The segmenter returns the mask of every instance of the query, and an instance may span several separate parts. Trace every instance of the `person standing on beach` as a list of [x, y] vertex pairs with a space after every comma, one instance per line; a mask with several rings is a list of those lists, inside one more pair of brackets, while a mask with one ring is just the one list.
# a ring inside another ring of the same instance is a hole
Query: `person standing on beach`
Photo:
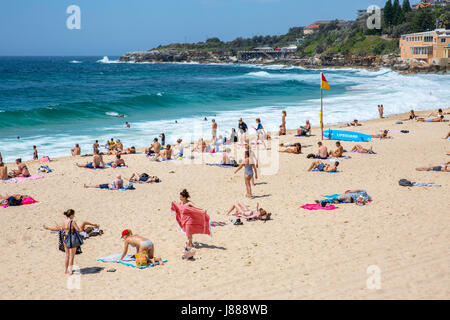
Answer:
[[250, 198], [254, 198], [253, 197], [251, 189], [251, 181], [254, 175], [256, 180], [257, 178], [257, 170], [255, 164], [250, 162], [250, 152], [246, 150], [244, 160], [235, 171], [235, 175], [243, 166], [244, 168], [244, 178], [246, 189], [246, 197]]
[[282, 123], [280, 129], [280, 133], [284, 132], [284, 136], [285, 135], [287, 130], [286, 129], [286, 119], [287, 113], [284, 109], [282, 112]]
[[166, 134], [162, 133], [158, 136], [161, 138], [161, 145], [164, 146], [165, 146], [165, 135]]
[[[183, 189], [181, 193], [180, 191], [180, 204], [194, 208], [205, 212], [204, 213], [206, 216], [206, 210], [204, 210], [195, 204], [191, 201], [189, 201], [190, 196], [187, 190], [185, 189]], [[195, 247], [194, 246], [192, 238], [192, 234], [189, 234], [188, 236], [187, 234], [188, 242], [186, 245], [187, 249]]]
[[98, 153], [99, 151], [99, 144], [97, 139], [93, 145], [93, 153], [95, 153], [96, 149]]
[[247, 131], [248, 129], [247, 124], [243, 121], [242, 117], [241, 119], [240, 117], [238, 126], [240, 135], [240, 140], [241, 142], [245, 140]]
[[74, 257], [78, 248], [82, 245], [82, 240], [77, 242], [73, 243], [69, 237], [74, 235], [80, 237], [78, 233], [82, 231], [78, 226], [74, 220], [75, 212], [72, 208], [64, 212], [64, 214], [66, 216], [66, 220], [63, 221], [61, 225], [57, 225], [55, 228], [51, 228], [44, 226], [45, 230], [55, 231], [59, 231], [63, 232], [63, 242], [66, 255], [65, 260], [65, 274], [73, 275], [73, 271]]
[[34, 144], [33, 149], [33, 160], [38, 160], [38, 154], [36, 146]]
[[211, 130], [212, 136], [212, 140], [213, 142], [217, 140], [217, 128], [218, 126], [216, 122], [215, 123], [215, 119], [212, 119], [212, 132]]
[[384, 108], [383, 105], [378, 105], [378, 110], [380, 119], [384, 118], [383, 117]]

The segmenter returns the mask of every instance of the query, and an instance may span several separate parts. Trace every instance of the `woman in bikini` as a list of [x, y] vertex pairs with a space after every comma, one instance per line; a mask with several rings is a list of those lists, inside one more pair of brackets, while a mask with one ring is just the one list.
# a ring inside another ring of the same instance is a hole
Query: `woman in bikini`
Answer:
[[433, 166], [416, 168], [417, 171], [427, 171], [446, 172], [450, 171], [450, 161], [446, 163], [439, 166]]
[[114, 190], [118, 189], [122, 189], [123, 187], [123, 181], [121, 177], [121, 175], [117, 175], [115, 180], [112, 183], [108, 184], [90, 185], [88, 185], [84, 184], [84, 188], [91, 188], [110, 189]]
[[132, 175], [128, 180], [142, 183], [147, 183], [160, 182], [160, 179], [156, 176], [149, 176], [149, 175], [145, 173], [139, 174], [135, 172]]
[[235, 210], [235, 214], [234, 215], [240, 218], [244, 218], [248, 220], [269, 220], [271, 214], [266, 212], [263, 208], [259, 208], [258, 202], [255, 210], [250, 210], [249, 207], [242, 203], [238, 202], [233, 205], [227, 213], [227, 215], [230, 215], [233, 210]]
[[288, 148], [284, 150], [280, 150], [279, 152], [290, 153], [295, 154], [299, 154], [303, 153], [301, 151], [301, 144], [299, 143], [295, 143], [294, 146], [294, 148]]
[[[74, 230], [78, 231], [78, 232], [82, 231], [78, 226], [76, 222], [74, 221], [75, 211], [71, 209], [64, 212], [66, 218], [60, 225], [56, 224], [56, 227], [52, 228], [46, 227], [45, 225], [43, 226], [46, 230], [55, 231], [60, 231], [64, 232], [64, 239], [68, 235], [70, 226]], [[74, 256], [75, 256], [78, 246], [68, 248], [64, 242], [63, 242], [66, 255], [65, 260], [65, 274], [73, 275]]]
[[352, 148], [351, 152], [366, 153], [370, 154], [374, 154], [376, 153], [372, 150], [372, 146], [368, 149], [363, 148], [361, 145], [358, 144], [356, 145]]
[[13, 170], [13, 173], [14, 177], [30, 177], [31, 175], [26, 165], [23, 163], [22, 162], [21, 158], [20, 158], [16, 160], [16, 164], [18, 165], [18, 169], [17, 170]]
[[251, 181], [254, 175], [256, 180], [257, 178], [257, 172], [255, 164], [250, 162], [250, 153], [251, 152], [247, 151], [245, 153], [245, 157], [243, 163], [241, 163], [234, 173], [236, 174], [238, 171], [244, 167], [244, 178], [247, 194], [246, 192], [246, 197], [251, 198], [253, 198], [251, 188]]
[[122, 232], [122, 237], [121, 237], [124, 241], [124, 249], [119, 261], [124, 258], [128, 251], [128, 246], [136, 247], [136, 254], [141, 253], [146, 253], [149, 263], [156, 265], [157, 261], [162, 265], [164, 264], [161, 258], [154, 258], [154, 250], [155, 248], [153, 242], [148, 239], [144, 237], [137, 235], [133, 235], [131, 230], [127, 229]]

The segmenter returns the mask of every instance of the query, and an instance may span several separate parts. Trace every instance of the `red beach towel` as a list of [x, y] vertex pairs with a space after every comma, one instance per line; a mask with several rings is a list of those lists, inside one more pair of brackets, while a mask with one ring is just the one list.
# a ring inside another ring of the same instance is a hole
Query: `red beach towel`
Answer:
[[197, 209], [184, 205], [173, 202], [172, 201], [171, 210], [176, 216], [176, 219], [180, 228], [188, 237], [194, 234], [204, 234], [211, 235], [210, 230], [210, 217], [204, 211]]

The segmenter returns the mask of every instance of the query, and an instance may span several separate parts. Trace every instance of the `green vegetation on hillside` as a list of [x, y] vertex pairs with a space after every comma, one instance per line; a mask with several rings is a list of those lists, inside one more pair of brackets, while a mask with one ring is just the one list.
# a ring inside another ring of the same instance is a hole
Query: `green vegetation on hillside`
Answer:
[[320, 30], [310, 35], [304, 36], [302, 27], [291, 28], [288, 33], [278, 36], [255, 36], [251, 38], [237, 38], [231, 41], [225, 42], [216, 37], [208, 39], [204, 42], [192, 43], [177, 43], [159, 47], [156, 49], [166, 49], [223, 52], [228, 52], [234, 55], [239, 51], [250, 50], [256, 47], [267, 46], [275, 48], [281, 48], [296, 43], [297, 39], [303, 37], [304, 41], [298, 46], [297, 57], [309, 57], [318, 54], [332, 54], [339, 53], [345, 55], [357, 55], [361, 56], [386, 54], [399, 52], [398, 46], [399, 38], [402, 34], [427, 31], [435, 29], [437, 21], [439, 27], [449, 27], [450, 17], [450, 6], [442, 7], [427, 7], [412, 11], [409, 0], [403, 0], [402, 4], [397, 0], [388, 0], [383, 10], [381, 31], [368, 29], [366, 16], [344, 27], [337, 20], [325, 25], [321, 25]]

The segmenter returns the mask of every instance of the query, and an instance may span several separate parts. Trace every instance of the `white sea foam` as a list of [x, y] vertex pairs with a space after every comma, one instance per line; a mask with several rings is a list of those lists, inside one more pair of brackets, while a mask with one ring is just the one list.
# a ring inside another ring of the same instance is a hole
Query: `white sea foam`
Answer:
[[105, 56], [101, 59], [96, 61], [99, 63], [111, 64], [114, 63], [122, 63], [118, 60], [109, 60], [108, 56]]
[[77, 64], [82, 63], [82, 61], [74, 60], [73, 60], [68, 63]]

